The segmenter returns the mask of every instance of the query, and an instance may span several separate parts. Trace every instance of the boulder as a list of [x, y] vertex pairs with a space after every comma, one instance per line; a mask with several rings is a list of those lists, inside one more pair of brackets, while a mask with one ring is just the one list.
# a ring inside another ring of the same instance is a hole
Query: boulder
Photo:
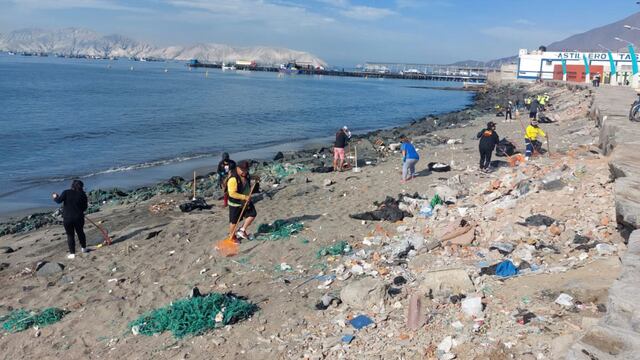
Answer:
[[640, 177], [640, 144], [629, 144], [614, 150], [609, 162], [609, 166], [612, 177], [615, 179], [622, 177], [631, 177], [636, 179]]
[[38, 276], [48, 276], [56, 274], [62, 272], [64, 269], [64, 265], [59, 263], [43, 261], [37, 264], [36, 268], [36, 272]]
[[387, 291], [387, 287], [380, 279], [366, 278], [364, 279], [353, 282], [342, 288], [340, 295], [342, 302], [354, 309], [369, 310], [372, 306], [382, 304], [386, 297]]
[[434, 295], [438, 296], [442, 295], [446, 296], [452, 294], [458, 294], [462, 293], [467, 294], [475, 291], [474, 285], [466, 271], [463, 269], [450, 269], [446, 270], [442, 270], [423, 272], [419, 277], [419, 289], [424, 292], [427, 293], [431, 291]]
[[617, 178], [614, 185], [615, 203], [617, 222], [635, 229], [640, 229], [640, 180], [628, 177]]

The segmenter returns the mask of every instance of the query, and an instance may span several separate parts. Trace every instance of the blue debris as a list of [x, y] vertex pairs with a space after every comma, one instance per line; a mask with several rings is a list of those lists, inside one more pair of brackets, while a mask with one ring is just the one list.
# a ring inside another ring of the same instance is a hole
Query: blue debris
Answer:
[[357, 317], [353, 318], [350, 322], [352, 326], [358, 330], [367, 326], [374, 323], [368, 316], [364, 315], [358, 315]]
[[350, 344], [355, 337], [354, 335], [349, 334], [342, 336], [342, 342], [349, 344]]
[[513, 276], [518, 274], [518, 270], [513, 263], [509, 260], [505, 260], [497, 265], [496, 270], [496, 275], [504, 278]]

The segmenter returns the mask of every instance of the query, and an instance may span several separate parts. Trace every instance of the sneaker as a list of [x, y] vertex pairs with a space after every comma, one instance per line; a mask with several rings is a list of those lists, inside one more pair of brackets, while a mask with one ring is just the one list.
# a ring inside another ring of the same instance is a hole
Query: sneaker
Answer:
[[244, 240], [248, 240], [248, 236], [245, 230], [241, 229], [237, 231], [236, 234], [237, 237]]
[[69, 259], [75, 259], [75, 254], [68, 254], [67, 257]]
[[90, 250], [86, 248], [83, 248], [81, 249], [82, 253], [89, 253]]

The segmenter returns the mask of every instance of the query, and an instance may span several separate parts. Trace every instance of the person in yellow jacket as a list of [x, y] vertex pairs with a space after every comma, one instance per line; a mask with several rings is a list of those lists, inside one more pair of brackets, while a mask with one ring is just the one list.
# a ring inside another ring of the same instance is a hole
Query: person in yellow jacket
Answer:
[[[232, 232], [238, 222], [244, 219], [243, 225], [233, 236], [237, 239], [249, 239], [250, 237], [247, 232], [247, 229], [256, 218], [257, 212], [254, 205], [251, 201], [251, 181], [249, 173], [249, 163], [246, 160], [239, 162], [236, 168], [231, 170], [227, 182], [227, 188], [229, 212], [230, 232]], [[248, 203], [244, 212], [241, 217], [242, 208], [247, 201]]]
[[526, 144], [525, 156], [527, 160], [531, 157], [534, 151], [540, 152], [542, 147], [542, 143], [538, 141], [538, 137], [547, 137], [543, 130], [539, 126], [538, 121], [534, 120], [527, 127], [525, 131], [525, 146]]

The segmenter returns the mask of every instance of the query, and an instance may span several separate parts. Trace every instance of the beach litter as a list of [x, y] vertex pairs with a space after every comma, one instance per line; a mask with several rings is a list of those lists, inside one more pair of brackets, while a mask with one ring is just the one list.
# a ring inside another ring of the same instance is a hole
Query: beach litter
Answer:
[[13, 333], [20, 332], [35, 326], [40, 327], [47, 326], [56, 323], [62, 319], [68, 312], [64, 310], [56, 308], [48, 308], [41, 311], [30, 311], [22, 309], [16, 310], [13, 311], [6, 316], [0, 317], [0, 322], [2, 322], [2, 328], [6, 331]]
[[374, 323], [368, 316], [364, 315], [359, 315], [350, 320], [350, 324], [356, 329], [359, 330], [365, 327]]
[[301, 231], [304, 227], [303, 223], [299, 222], [292, 222], [284, 220], [277, 220], [270, 224], [263, 223], [258, 226], [256, 240], [279, 240], [288, 238], [297, 233]]
[[351, 251], [351, 246], [347, 242], [343, 240], [333, 245], [321, 248], [317, 253], [317, 259], [325, 256], [333, 256], [342, 255]]
[[169, 330], [177, 338], [182, 338], [188, 335], [201, 335], [210, 330], [239, 322], [252, 316], [258, 310], [258, 306], [231, 294], [210, 293], [209, 295], [180, 299], [165, 307], [156, 309], [144, 314], [129, 324], [129, 328], [135, 335], [139, 334], [147, 336], [152, 336]]

